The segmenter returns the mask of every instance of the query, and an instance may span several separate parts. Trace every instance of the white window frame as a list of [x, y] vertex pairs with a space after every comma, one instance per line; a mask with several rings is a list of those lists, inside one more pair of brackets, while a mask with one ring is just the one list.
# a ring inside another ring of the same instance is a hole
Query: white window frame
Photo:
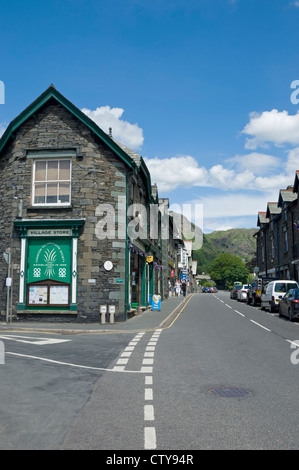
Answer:
[[[71, 198], [72, 176], [72, 158], [60, 158], [54, 154], [49, 158], [40, 156], [39, 158], [33, 159], [33, 166], [32, 189], [32, 206], [37, 207], [47, 207], [51, 206], [60, 207], [69, 207], [71, 204]], [[60, 202], [52, 203], [54, 202], [49, 203], [45, 202], [35, 202], [35, 185], [39, 183], [35, 181], [36, 163], [39, 162], [48, 162], [52, 161], [70, 161], [70, 180], [45, 180], [45, 184], [48, 183], [69, 183], [69, 202]]]

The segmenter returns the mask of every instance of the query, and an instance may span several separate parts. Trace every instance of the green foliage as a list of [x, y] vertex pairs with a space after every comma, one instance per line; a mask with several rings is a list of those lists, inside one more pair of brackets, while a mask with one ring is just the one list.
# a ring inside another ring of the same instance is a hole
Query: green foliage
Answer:
[[232, 285], [237, 280], [243, 283], [247, 283], [247, 280], [249, 275], [249, 271], [246, 267], [244, 262], [238, 256], [227, 253], [222, 253], [217, 256], [211, 264], [209, 272], [211, 277], [216, 283], [216, 285], [223, 288], [224, 287]]
[[255, 233], [256, 229], [231, 229], [226, 231], [217, 231], [207, 234], [203, 234], [203, 244], [201, 250], [193, 250], [193, 259], [198, 261], [197, 265], [198, 273], [210, 271], [210, 266], [214, 259], [221, 253], [229, 253], [240, 257], [243, 261], [248, 262], [248, 267], [251, 272], [257, 261], [251, 261], [255, 255], [256, 247], [256, 242], [252, 234]]

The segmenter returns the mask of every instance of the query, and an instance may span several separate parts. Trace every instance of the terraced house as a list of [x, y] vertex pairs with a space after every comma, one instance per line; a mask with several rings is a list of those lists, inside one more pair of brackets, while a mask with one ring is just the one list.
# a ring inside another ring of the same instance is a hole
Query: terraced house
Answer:
[[259, 231], [255, 234], [257, 242], [257, 264], [259, 271], [259, 276], [270, 277], [277, 279], [290, 279], [299, 281], [299, 204], [298, 200], [299, 176], [299, 171], [296, 171], [294, 183], [293, 185], [279, 191], [278, 200], [275, 202], [267, 202], [266, 211], [258, 213], [258, 221]]
[[[48, 89], [17, 117], [10, 124], [0, 140], [0, 219], [1, 223], [0, 238], [0, 316], [14, 315], [19, 319], [44, 319], [56, 321], [99, 321], [101, 313], [113, 314], [115, 321], [124, 321], [137, 309], [148, 307], [151, 294], [159, 293], [165, 298], [168, 293], [167, 285], [168, 269], [168, 240], [161, 240], [161, 214], [157, 211], [155, 236], [151, 237], [148, 229], [150, 208], [159, 205], [158, 188], [152, 185], [150, 175], [142, 157], [119, 143], [110, 135], [105, 133], [91, 120], [51, 85]], [[137, 233], [136, 221], [141, 223], [141, 206], [146, 208], [143, 235], [132, 236]]]

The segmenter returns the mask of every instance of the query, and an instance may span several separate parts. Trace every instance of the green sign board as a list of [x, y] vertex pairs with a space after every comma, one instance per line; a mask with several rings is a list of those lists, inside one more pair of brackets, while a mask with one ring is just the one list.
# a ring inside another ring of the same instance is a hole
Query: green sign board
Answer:
[[71, 282], [71, 239], [59, 239], [48, 241], [50, 240], [39, 238], [29, 239], [28, 266], [28, 283], [49, 279], [62, 282], [69, 283]]

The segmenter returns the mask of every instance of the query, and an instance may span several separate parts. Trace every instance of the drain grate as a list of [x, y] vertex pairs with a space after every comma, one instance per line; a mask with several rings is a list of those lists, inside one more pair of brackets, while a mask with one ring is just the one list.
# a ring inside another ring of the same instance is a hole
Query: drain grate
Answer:
[[226, 397], [239, 398], [247, 396], [251, 394], [251, 391], [238, 387], [233, 387], [219, 386], [221, 387], [216, 387], [209, 390], [209, 392], [221, 397]]

